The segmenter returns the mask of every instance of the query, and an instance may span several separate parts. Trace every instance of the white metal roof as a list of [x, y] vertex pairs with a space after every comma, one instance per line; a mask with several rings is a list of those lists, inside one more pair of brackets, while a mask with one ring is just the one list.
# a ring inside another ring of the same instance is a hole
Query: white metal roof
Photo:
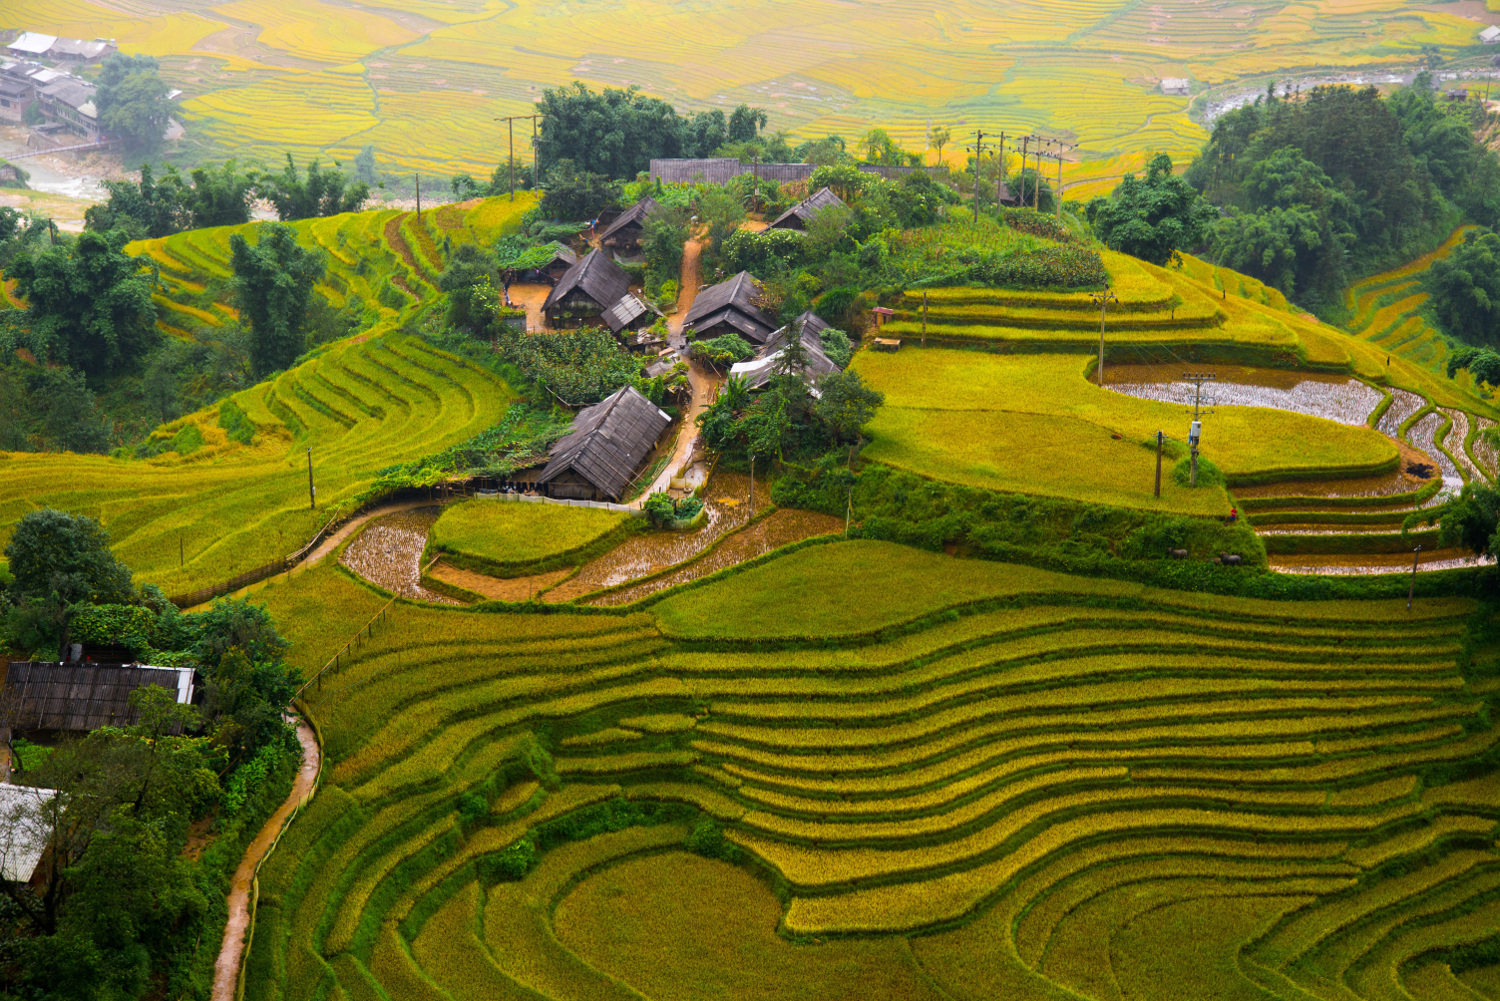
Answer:
[[39, 55], [47, 52], [57, 40], [56, 36], [47, 35], [28, 31], [23, 33], [13, 42], [6, 46], [13, 51]]
[[31, 80], [35, 83], [44, 85], [49, 84], [59, 79], [69, 76], [67, 73], [60, 71], [44, 68], [39, 68], [29, 74]]
[[1500, 39], [1500, 26], [1491, 26], [1480, 31], [1479, 35], [1480, 39], [1487, 42]]
[[26, 882], [30, 880], [47, 846], [49, 838], [49, 827], [40, 815], [40, 807], [56, 794], [56, 790], [0, 783], [0, 880]]

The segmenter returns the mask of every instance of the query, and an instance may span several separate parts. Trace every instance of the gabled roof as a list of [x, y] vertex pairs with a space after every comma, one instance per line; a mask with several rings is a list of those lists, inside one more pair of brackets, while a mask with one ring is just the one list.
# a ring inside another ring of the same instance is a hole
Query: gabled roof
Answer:
[[51, 49], [54, 43], [58, 41], [57, 37], [28, 31], [22, 33], [18, 38], [6, 47], [12, 51], [38, 55], [46, 53]]
[[808, 358], [803, 374], [804, 381], [810, 382], [820, 376], [840, 371], [840, 367], [831, 360], [822, 348], [821, 332], [828, 329], [830, 325], [809, 311], [798, 317], [796, 321], [775, 331], [753, 359], [730, 366], [730, 377], [743, 379], [750, 390], [763, 388], [775, 373], [792, 327], [801, 324], [801, 340]]
[[51, 826], [41, 813], [41, 807], [57, 793], [52, 789], [10, 784], [0, 784], [0, 881], [26, 882], [30, 880], [48, 845]]
[[579, 260], [578, 254], [569, 247], [558, 241], [551, 241], [547, 246], [552, 252], [554, 261], [562, 261], [570, 267]]
[[572, 422], [572, 431], [552, 447], [549, 462], [535, 482], [543, 484], [570, 470], [581, 476], [601, 492], [618, 500], [666, 427], [671, 423], [670, 418], [633, 387], [626, 386], [600, 402], [581, 411]]
[[575, 289], [580, 289], [604, 309], [618, 302], [629, 290], [630, 282], [629, 274], [612, 261], [606, 253], [595, 249], [569, 268], [549, 294], [543, 308], [548, 309]]
[[725, 281], [699, 290], [684, 322], [685, 326], [706, 329], [726, 320], [725, 313], [737, 314], [737, 318], [729, 321], [757, 343], [762, 343], [774, 328], [774, 322], [762, 312], [758, 304], [761, 288], [759, 282], [746, 270]]
[[100, 41], [90, 41], [79, 39], [58, 37], [50, 49], [51, 54], [62, 56], [74, 56], [86, 59], [93, 59], [112, 47], [109, 43]]
[[662, 316], [659, 310], [635, 295], [628, 293], [602, 314], [602, 318], [612, 332], [618, 334], [621, 330], [644, 314], [649, 312]]
[[660, 206], [651, 197], [646, 196], [616, 217], [605, 230], [600, 233], [598, 238], [601, 242], [632, 223], [643, 226], [646, 221]]
[[179, 703], [191, 702], [194, 686], [192, 669], [128, 665], [68, 664], [49, 662], [11, 662], [8, 667], [3, 696], [18, 709], [16, 728], [21, 729], [54, 729], [76, 731], [89, 731], [105, 725], [126, 726], [136, 722], [136, 712], [128, 703], [128, 695], [138, 688], [155, 684], [174, 692]]
[[95, 88], [91, 85], [72, 78], [65, 78], [42, 88], [41, 93], [75, 109], [81, 109], [86, 105], [93, 104]]
[[826, 186], [790, 208], [770, 224], [769, 228], [783, 228], [784, 222], [787, 228], [803, 229], [819, 211], [832, 207], [848, 207], [830, 188]]
[[1483, 40], [1488, 41], [1494, 39], [1500, 39], [1500, 26], [1496, 26], [1492, 25], [1479, 32], [1479, 37]]

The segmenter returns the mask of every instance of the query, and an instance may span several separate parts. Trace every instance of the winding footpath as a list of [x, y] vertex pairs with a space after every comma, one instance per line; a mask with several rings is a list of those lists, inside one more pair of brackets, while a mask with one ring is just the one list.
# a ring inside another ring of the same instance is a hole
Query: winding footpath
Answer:
[[313, 791], [320, 771], [321, 753], [312, 726], [304, 720], [298, 720], [297, 736], [302, 748], [302, 762], [288, 797], [267, 821], [248, 849], [233, 877], [227, 901], [228, 915], [223, 941], [215, 966], [211, 1001], [235, 1001], [244, 949], [251, 922], [250, 893], [260, 862], [275, 843], [288, 819]]

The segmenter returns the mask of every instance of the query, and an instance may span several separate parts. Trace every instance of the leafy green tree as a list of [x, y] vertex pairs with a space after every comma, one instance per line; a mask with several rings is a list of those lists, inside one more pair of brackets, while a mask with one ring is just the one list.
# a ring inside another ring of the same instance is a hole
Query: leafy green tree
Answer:
[[952, 140], [952, 132], [948, 127], [941, 125], [934, 125], [929, 128], [927, 136], [929, 144], [936, 149], [936, 161], [940, 166], [943, 162], [942, 153], [943, 147]]
[[292, 155], [288, 152], [286, 166], [281, 173], [264, 175], [257, 180], [256, 192], [271, 202], [282, 222], [359, 211], [370, 197], [369, 186], [361, 180], [350, 184], [339, 168], [324, 170], [317, 159], [311, 163], [304, 178], [296, 168]]
[[724, 260], [723, 249], [728, 238], [737, 231], [745, 216], [744, 204], [731, 192], [724, 187], [714, 186], [703, 190], [698, 199], [697, 212], [700, 222], [706, 229], [706, 237], [708, 244], [705, 263], [705, 272], [713, 268], [723, 269]]
[[256, 175], [239, 170], [236, 161], [230, 160], [217, 167], [198, 167], [191, 170], [192, 188], [186, 199], [192, 228], [201, 228], [243, 224], [250, 221], [250, 206], [255, 194]]
[[48, 508], [28, 512], [20, 518], [4, 551], [12, 579], [6, 593], [15, 605], [32, 605], [45, 612], [58, 640], [59, 659], [65, 659], [71, 622], [82, 605], [130, 602], [133, 596], [130, 571], [110, 553], [108, 533], [93, 519]]
[[1107, 199], [1097, 198], [1090, 202], [1087, 210], [1090, 221], [1099, 237], [1111, 248], [1159, 265], [1166, 264], [1174, 251], [1195, 247], [1204, 241], [1218, 214], [1185, 180], [1173, 174], [1171, 158], [1160, 153], [1150, 163], [1145, 178], [1128, 173]]
[[1468, 370], [1476, 383], [1500, 388], [1500, 354], [1489, 348], [1466, 347], [1458, 349], [1449, 355], [1446, 366], [1447, 375], [1451, 379], [1458, 370]]
[[719, 256], [725, 271], [732, 273], [748, 270], [758, 278], [765, 279], [783, 270], [799, 268], [805, 261], [805, 248], [803, 236], [793, 231], [781, 229], [756, 231], [740, 229], [730, 234], [725, 240]]
[[17, 361], [0, 365], [0, 451], [106, 453], [111, 444], [111, 423], [100, 411], [95, 395], [89, 390], [83, 373], [73, 369]]
[[170, 114], [170, 103], [167, 98], [168, 89], [157, 74], [158, 62], [150, 56], [126, 56], [116, 53], [104, 61], [97, 87], [96, 104], [100, 126], [105, 133], [120, 137], [129, 150], [147, 153], [161, 144]]
[[490, 329], [495, 321], [494, 313], [477, 293], [482, 288], [493, 290], [493, 286], [499, 278], [494, 255], [473, 244], [463, 244], [455, 249], [439, 280], [439, 288], [448, 295], [448, 323], [477, 337], [488, 338], [494, 332]]
[[1322, 260], [1323, 235], [1318, 216], [1305, 206], [1278, 207], [1256, 213], [1237, 213], [1221, 221], [1215, 232], [1211, 253], [1214, 260], [1233, 269], [1253, 276], [1290, 295], [1298, 289], [1298, 276], [1302, 271], [1316, 268]]
[[306, 250], [297, 244], [295, 230], [281, 223], [258, 226], [259, 242], [252, 247], [238, 232], [231, 236], [232, 266], [234, 274], [234, 295], [238, 307], [249, 322], [251, 333], [250, 355], [253, 372], [260, 378], [291, 364], [304, 349], [306, 321], [314, 284], [323, 276], [325, 265], [322, 253]]
[[1423, 278], [1423, 286], [1430, 296], [1430, 305], [1443, 331], [1471, 344], [1500, 346], [1500, 236], [1488, 231], [1470, 231], [1447, 258], [1435, 260]]
[[372, 187], [377, 184], [375, 153], [373, 145], [365, 145], [356, 156], [354, 160], [354, 167], [356, 180]]
[[450, 178], [450, 188], [456, 200], [462, 201], [477, 197], [481, 190], [479, 183], [469, 174], [464, 171]]
[[74, 242], [16, 258], [6, 273], [17, 281], [19, 294], [27, 301], [27, 310], [10, 312], [9, 319], [28, 333], [28, 345], [35, 355], [77, 367], [90, 374], [102, 374], [133, 364], [159, 339], [155, 327], [156, 310], [152, 298], [156, 269], [148, 259], [126, 255], [122, 249], [126, 241], [124, 234], [85, 232]]
[[164, 237], [185, 229], [189, 224], [188, 194], [176, 169], [171, 166], [160, 182], [156, 181], [150, 163], [141, 165], [141, 176], [139, 182], [105, 180], [100, 183], [111, 195], [104, 204], [90, 206], [85, 213], [86, 228], [99, 233], [118, 228], [132, 239]]
[[884, 404], [884, 394], [865, 384], [857, 372], [845, 371], [824, 376], [818, 383], [820, 395], [815, 409], [818, 417], [827, 425], [836, 441], [850, 442], [862, 437], [866, 426], [874, 417], [878, 408]]
[[[542, 115], [537, 143], [537, 163], [548, 176], [564, 161], [570, 161], [578, 172], [614, 178], [631, 178], [648, 167], [652, 157], [673, 157], [683, 155], [682, 123], [671, 103], [644, 95], [635, 86], [625, 90], [606, 88], [600, 93], [593, 93], [579, 80], [570, 85], [547, 90], [535, 107]], [[567, 218], [590, 218], [576, 215]]]
[[1463, 487], [1458, 498], [1448, 505], [1440, 521], [1440, 541], [1443, 546], [1458, 545], [1478, 555], [1500, 556], [1500, 492], [1487, 484], [1471, 481]]
[[685, 245], [690, 237], [689, 210], [678, 206], [662, 206], [647, 219], [643, 227], [641, 247], [646, 264], [645, 289], [650, 295], [658, 295], [664, 283], [677, 281], [680, 277]]
[[717, 108], [700, 112], [684, 123], [683, 155], [703, 156], [716, 152], [729, 142], [729, 125], [723, 112]]
[[594, 219], [606, 209], [619, 203], [621, 195], [620, 186], [605, 175], [578, 170], [572, 161], [564, 160], [549, 174], [540, 208], [547, 217], [566, 221], [581, 221]]
[[729, 142], [748, 142], [759, 138], [761, 131], [768, 125], [769, 119], [766, 112], [742, 103], [735, 108], [728, 119], [727, 137]]

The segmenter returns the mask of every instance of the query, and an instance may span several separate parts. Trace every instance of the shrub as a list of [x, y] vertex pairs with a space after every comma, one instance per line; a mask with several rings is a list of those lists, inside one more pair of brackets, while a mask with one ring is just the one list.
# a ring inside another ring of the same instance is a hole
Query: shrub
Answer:
[[690, 352], [691, 356], [721, 368], [746, 360], [754, 355], [754, 350], [749, 344], [736, 334], [731, 333], [706, 341], [695, 342], [691, 345]]
[[230, 441], [250, 445], [256, 428], [246, 413], [231, 399], [226, 399], [220, 404], [218, 426], [226, 431]]
[[535, 865], [537, 852], [532, 836], [528, 834], [502, 851], [482, 858], [477, 862], [477, 869], [482, 879], [491, 884], [506, 881], [516, 881], [524, 878]]
[[[1225, 485], [1226, 480], [1221, 470], [1211, 461], [1200, 455], [1198, 458], [1197, 487], [1216, 487]], [[1172, 474], [1174, 481], [1180, 486], [1189, 486], [1191, 478], [1191, 457], [1181, 459], [1174, 467]]]
[[742, 856], [741, 849], [726, 839], [722, 828], [709, 818], [701, 818], [686, 839], [685, 844], [688, 850], [705, 857], [721, 859], [736, 863]]

